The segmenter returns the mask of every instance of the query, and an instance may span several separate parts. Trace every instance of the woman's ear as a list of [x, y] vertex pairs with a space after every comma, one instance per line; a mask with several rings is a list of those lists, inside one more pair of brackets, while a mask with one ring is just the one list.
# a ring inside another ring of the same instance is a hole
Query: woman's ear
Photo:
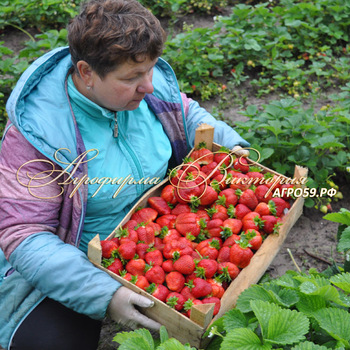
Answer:
[[93, 72], [90, 66], [86, 61], [82, 60], [81, 60], [77, 62], [77, 67], [80, 78], [82, 79], [86, 87], [90, 87], [91, 88], [93, 84]]

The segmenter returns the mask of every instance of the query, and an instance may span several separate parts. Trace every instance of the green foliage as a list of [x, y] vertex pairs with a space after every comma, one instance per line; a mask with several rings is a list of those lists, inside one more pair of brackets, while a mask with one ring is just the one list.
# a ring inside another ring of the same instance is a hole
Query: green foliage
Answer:
[[123, 350], [188, 350], [196, 350], [188, 344], [183, 345], [179, 341], [174, 338], [169, 338], [165, 327], [163, 325], [160, 330], [160, 340], [155, 340], [147, 329], [140, 329], [130, 332], [123, 332], [117, 333], [113, 340], [115, 342], [119, 343], [120, 345], [118, 349]]
[[[322, 108], [315, 114], [313, 108], [305, 109], [300, 102], [292, 98], [283, 99], [279, 101], [274, 101], [264, 106], [262, 110], [251, 104], [242, 114], [247, 117], [247, 121], [236, 123], [236, 130], [256, 149], [261, 152], [263, 164], [281, 173], [293, 176], [295, 164], [308, 167], [310, 179], [306, 185], [311, 188], [331, 188], [333, 183], [328, 180], [337, 171], [345, 171], [350, 159], [350, 114], [347, 106], [348, 98], [344, 96], [344, 104], [339, 100], [335, 106]], [[306, 205], [313, 206], [315, 202], [317, 193], [315, 190], [315, 196], [307, 198]]]
[[55, 28], [61, 28], [65, 27], [69, 20], [76, 15], [78, 11], [78, 7], [83, 0], [43, 0], [39, 1], [17, 0], [2, 0], [0, 7], [0, 29], [12, 25], [22, 28], [35, 26], [40, 28], [43, 30]]
[[[168, 41], [165, 54], [177, 73], [181, 84], [190, 87], [196, 85], [195, 93], [204, 99], [208, 98], [207, 84], [213, 84], [212, 77], [219, 77], [223, 75], [238, 85], [251, 76], [250, 83], [256, 90], [258, 96], [274, 91], [279, 91], [290, 94], [295, 97], [307, 96], [329, 86], [346, 84], [350, 78], [349, 36], [348, 26], [350, 22], [350, 3], [346, 0], [310, 0], [306, 2], [295, 0], [280, 0], [277, 6], [267, 2], [253, 6], [240, 3], [232, 7], [232, 15], [225, 17], [221, 16], [217, 17], [214, 26], [203, 33], [201, 28], [189, 29]], [[215, 88], [211, 88], [211, 94], [218, 93], [218, 80]], [[209, 43], [206, 47], [200, 43], [202, 34], [204, 34], [203, 42]], [[196, 52], [197, 44], [201, 47], [200, 52]], [[190, 53], [198, 53], [194, 58]], [[191, 64], [194, 59], [196, 64]]]
[[[349, 273], [338, 273], [328, 278], [329, 274], [319, 273], [311, 269], [308, 273], [299, 274], [293, 271], [289, 271], [281, 277], [268, 282], [252, 286], [242, 292], [237, 301], [236, 308], [226, 313], [210, 330], [213, 335], [217, 335], [216, 340], [216, 349], [224, 350], [233, 349], [311, 349], [350, 349], [350, 315], [347, 310], [350, 305], [348, 297], [350, 285]], [[218, 347], [218, 338], [221, 343]]]

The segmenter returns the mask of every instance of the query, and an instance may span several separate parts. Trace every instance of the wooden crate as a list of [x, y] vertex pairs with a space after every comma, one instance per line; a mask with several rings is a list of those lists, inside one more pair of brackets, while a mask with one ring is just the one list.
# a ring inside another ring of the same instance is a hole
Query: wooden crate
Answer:
[[[240, 293], [253, 284], [257, 283], [263, 275], [279, 251], [290, 230], [302, 213], [304, 201], [304, 197], [299, 197], [294, 202], [287, 214], [282, 219], [282, 224], [280, 227], [279, 234], [270, 234], [264, 241], [262, 245], [256, 252], [251, 260], [250, 264], [242, 270], [236, 279], [232, 281], [221, 300], [221, 307], [219, 312], [213, 319], [213, 314], [214, 304], [206, 304], [193, 306], [191, 310], [191, 319], [188, 318], [133, 284], [113, 273], [101, 266], [102, 253], [99, 235], [97, 235], [89, 242], [88, 249], [88, 257], [93, 264], [107, 273], [117, 280], [123, 285], [140, 294], [154, 301], [154, 307], [142, 310], [144, 314], [164, 325], [167, 329], [170, 337], [174, 337], [183, 343], [189, 343], [193, 346], [199, 348], [204, 347], [211, 339], [203, 337], [204, 333], [210, 328], [210, 324], [234, 307]], [[125, 217], [116, 229], [124, 225], [130, 218], [137, 208], [147, 206], [147, 199], [152, 196], [159, 196], [163, 187], [169, 183], [167, 178], [146, 193], [142, 197], [135, 205]], [[206, 125], [201, 125], [196, 131], [195, 147], [200, 141], [205, 141], [208, 147], [214, 152], [219, 151], [220, 145], [213, 143], [213, 128]], [[307, 169], [297, 166], [295, 168], [294, 178], [298, 179], [307, 177]], [[257, 165], [263, 169], [263, 172], [269, 172], [278, 175], [278, 173], [259, 164]], [[107, 238], [113, 238], [113, 233]], [[248, 159], [249, 164], [254, 163]]]

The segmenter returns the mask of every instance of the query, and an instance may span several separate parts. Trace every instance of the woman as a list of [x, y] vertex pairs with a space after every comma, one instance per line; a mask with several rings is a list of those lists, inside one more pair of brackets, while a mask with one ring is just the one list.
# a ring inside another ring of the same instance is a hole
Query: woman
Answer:
[[[181, 163], [183, 158], [193, 146], [195, 130], [200, 122], [215, 126], [214, 140], [230, 148], [249, 145], [236, 132], [222, 122], [217, 121], [194, 101], [180, 93], [175, 76], [170, 66], [160, 58], [164, 42], [164, 33], [157, 19], [135, 0], [93, 0], [84, 5], [80, 14], [71, 21], [68, 30], [69, 48], [56, 49], [39, 58], [21, 77], [7, 103], [9, 122], [4, 134], [0, 157], [0, 264], [1, 268], [0, 301], [0, 344], [7, 349], [96, 349], [102, 320], [108, 314], [115, 321], [134, 328], [138, 326], [158, 329], [161, 325], [138, 312], [134, 306], [151, 307], [150, 301], [122, 286], [107, 274], [93, 266], [86, 257], [87, 244], [97, 232], [103, 238], [110, 234], [140, 196], [152, 186], [142, 179], [164, 179], [168, 168]], [[123, 186], [100, 179], [125, 179], [131, 177], [135, 183]]]

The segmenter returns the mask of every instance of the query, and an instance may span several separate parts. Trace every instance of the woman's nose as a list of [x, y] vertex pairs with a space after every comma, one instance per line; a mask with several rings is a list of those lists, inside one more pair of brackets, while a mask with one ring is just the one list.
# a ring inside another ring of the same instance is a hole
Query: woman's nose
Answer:
[[146, 93], [150, 94], [153, 93], [154, 89], [152, 81], [153, 74], [150, 74], [146, 76], [145, 77], [142, 81], [140, 85], [138, 86], [137, 91], [141, 93]]

